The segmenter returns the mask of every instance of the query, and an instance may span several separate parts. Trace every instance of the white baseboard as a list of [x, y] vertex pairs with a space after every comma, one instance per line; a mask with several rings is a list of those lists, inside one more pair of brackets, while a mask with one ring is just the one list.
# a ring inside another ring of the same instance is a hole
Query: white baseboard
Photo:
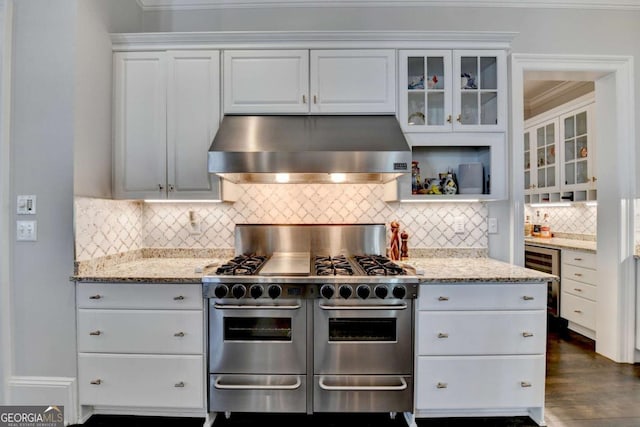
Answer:
[[8, 404], [17, 405], [62, 405], [64, 408], [64, 421], [65, 425], [74, 424], [78, 423], [77, 400], [77, 392], [76, 379], [69, 377], [47, 377], [25, 376], [11, 376], [8, 382]]

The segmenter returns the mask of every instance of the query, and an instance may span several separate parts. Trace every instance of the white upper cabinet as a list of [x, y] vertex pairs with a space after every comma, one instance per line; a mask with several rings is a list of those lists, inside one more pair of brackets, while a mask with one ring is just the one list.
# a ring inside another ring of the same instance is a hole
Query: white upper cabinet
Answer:
[[336, 50], [232, 50], [224, 52], [223, 78], [224, 82], [224, 114], [335, 113], [349, 114], [356, 113], [395, 113], [395, 51], [391, 49], [380, 50], [374, 49], [342, 49]]
[[219, 51], [170, 51], [166, 52], [126, 52], [114, 54], [114, 127], [115, 131], [114, 166], [114, 198], [147, 199], [185, 198], [216, 199], [220, 197], [220, 180], [207, 172], [207, 151], [219, 125]]
[[399, 109], [400, 123], [405, 132], [415, 132], [487, 131], [491, 132], [504, 131], [506, 127], [506, 56], [504, 51], [484, 50], [444, 50], [401, 50], [399, 54], [400, 80]]
[[554, 192], [559, 191], [560, 187], [560, 180], [559, 176], [560, 170], [559, 164], [558, 123], [558, 119], [552, 119], [541, 122], [529, 128], [525, 132], [524, 143], [525, 163], [524, 167], [525, 173], [525, 193], [528, 194], [539, 191]]

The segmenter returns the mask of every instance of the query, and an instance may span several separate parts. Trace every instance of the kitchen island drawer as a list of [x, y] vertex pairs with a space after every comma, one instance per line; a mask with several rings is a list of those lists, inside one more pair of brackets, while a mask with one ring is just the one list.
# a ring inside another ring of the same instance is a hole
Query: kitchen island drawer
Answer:
[[142, 284], [120, 283], [78, 283], [77, 288], [77, 308], [142, 309], [203, 309], [202, 284]]
[[528, 356], [461, 356], [453, 357], [423, 356], [418, 358], [417, 372], [416, 407], [422, 410], [441, 409], [478, 409], [535, 407], [544, 401], [545, 355], [532, 355]]
[[419, 310], [527, 310], [546, 309], [547, 297], [547, 283], [509, 284], [424, 284], [420, 286], [418, 301]]
[[80, 353], [78, 359], [79, 400], [82, 405], [126, 406], [170, 408], [204, 408], [204, 362], [202, 356], [127, 355], [87, 354]]
[[563, 278], [562, 283], [562, 288], [564, 292], [578, 296], [592, 301], [596, 301], [597, 295], [597, 287], [586, 283], [584, 283], [566, 278]]
[[563, 291], [561, 299], [561, 309], [562, 317], [568, 320], [591, 330], [595, 330], [596, 326], [596, 303], [587, 299], [564, 292]]
[[475, 355], [492, 354], [496, 355], [517, 354], [544, 354], [546, 343], [546, 310], [535, 311], [454, 311], [450, 312], [438, 311], [427, 312], [423, 311], [418, 313], [418, 332], [420, 337], [418, 341], [418, 355]]
[[198, 310], [109, 310], [79, 309], [78, 314], [78, 352], [114, 353], [148, 353], [171, 354], [202, 354], [204, 350], [203, 312]]
[[561, 259], [563, 265], [571, 265], [593, 269], [597, 269], [597, 254], [589, 252], [577, 251], [573, 250], [563, 249], [561, 253]]
[[588, 268], [580, 267], [572, 265], [563, 264], [562, 268], [562, 272], [563, 288], [564, 286], [564, 280], [569, 279], [585, 283], [596, 286], [597, 284], [597, 271]]

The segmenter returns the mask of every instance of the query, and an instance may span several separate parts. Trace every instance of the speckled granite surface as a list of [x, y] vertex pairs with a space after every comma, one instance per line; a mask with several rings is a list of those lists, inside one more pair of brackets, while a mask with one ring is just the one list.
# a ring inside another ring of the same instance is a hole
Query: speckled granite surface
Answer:
[[596, 253], [597, 241], [560, 238], [559, 237], [545, 238], [527, 237], [525, 239], [525, 243], [539, 246], [563, 249], [581, 250], [582, 251]]
[[525, 268], [489, 258], [415, 258], [400, 262], [416, 269], [416, 273], [422, 282], [541, 282], [558, 279], [556, 276]]
[[[76, 264], [76, 273], [70, 280], [82, 282], [147, 283], [200, 283], [204, 275], [215, 274], [215, 269], [234, 255], [231, 250], [213, 251], [202, 251], [149, 249], [137, 251], [133, 254], [127, 254], [99, 262], [92, 260], [90, 266], [82, 262]], [[480, 252], [441, 252], [435, 251], [435, 256], [415, 257], [399, 262], [413, 268], [424, 282], [518, 282], [547, 281], [555, 277], [535, 270], [527, 269], [485, 257], [479, 256]]]

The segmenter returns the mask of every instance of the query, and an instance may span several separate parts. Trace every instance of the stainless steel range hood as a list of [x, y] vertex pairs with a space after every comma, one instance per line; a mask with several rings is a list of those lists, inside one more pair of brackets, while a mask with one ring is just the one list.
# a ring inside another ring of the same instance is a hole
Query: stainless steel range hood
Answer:
[[394, 115], [340, 116], [243, 116], [229, 115], [224, 118], [208, 152], [208, 171], [236, 183], [309, 182], [345, 182], [356, 183], [373, 182], [384, 183], [396, 178], [402, 174], [410, 172], [411, 160], [411, 150]]

